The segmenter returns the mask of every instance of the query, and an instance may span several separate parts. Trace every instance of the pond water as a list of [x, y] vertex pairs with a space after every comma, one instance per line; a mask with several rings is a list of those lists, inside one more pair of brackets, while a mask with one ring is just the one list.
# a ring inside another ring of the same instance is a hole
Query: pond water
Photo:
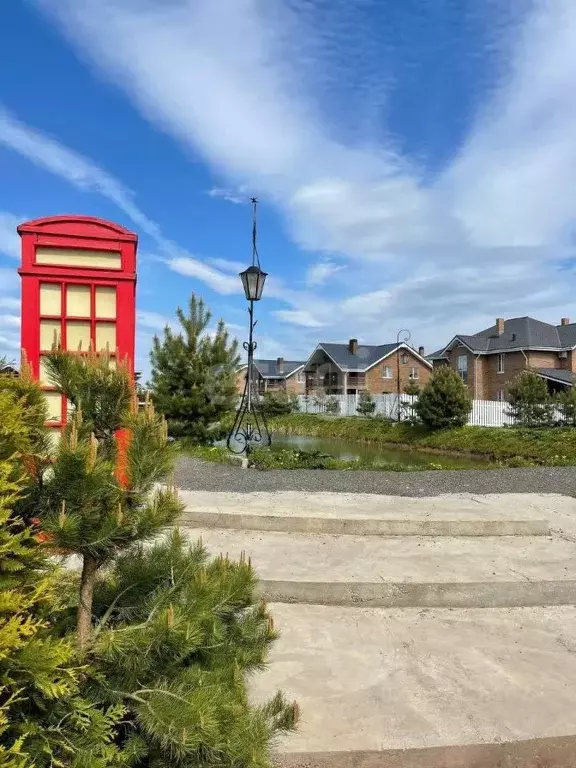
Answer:
[[293, 435], [284, 435], [275, 433], [272, 437], [272, 450], [293, 449], [309, 451], [316, 451], [347, 460], [363, 459], [368, 460], [382, 460], [414, 466], [421, 465], [424, 469], [433, 463], [447, 469], [480, 468], [492, 464], [487, 458], [448, 456], [409, 449], [404, 449], [376, 444], [335, 439]]

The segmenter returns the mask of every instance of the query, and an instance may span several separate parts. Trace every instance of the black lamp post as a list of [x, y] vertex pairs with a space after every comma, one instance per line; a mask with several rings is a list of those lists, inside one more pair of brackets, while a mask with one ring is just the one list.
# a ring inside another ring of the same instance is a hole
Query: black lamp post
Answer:
[[227, 444], [230, 451], [236, 454], [249, 454], [253, 446], [267, 446], [271, 444], [271, 438], [259, 399], [254, 391], [253, 362], [254, 352], [258, 345], [253, 339], [253, 332], [257, 322], [253, 319], [254, 309], [254, 302], [261, 299], [267, 274], [261, 269], [257, 247], [257, 199], [252, 197], [253, 213], [252, 264], [240, 274], [246, 298], [249, 303], [249, 340], [242, 345], [247, 352], [247, 374], [243, 394], [232, 429], [228, 437]]
[[402, 343], [408, 343], [411, 338], [411, 332], [406, 329], [400, 329], [397, 334], [397, 359], [398, 363], [397, 368], [397, 395], [398, 399], [397, 408], [397, 420], [401, 422], [401, 380], [400, 357], [399, 344], [400, 346], [400, 338], [403, 334]]

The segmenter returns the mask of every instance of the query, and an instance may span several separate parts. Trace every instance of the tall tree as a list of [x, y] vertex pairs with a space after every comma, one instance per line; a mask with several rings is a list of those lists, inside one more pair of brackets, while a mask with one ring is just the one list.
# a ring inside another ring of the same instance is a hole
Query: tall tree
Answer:
[[208, 329], [212, 317], [202, 299], [193, 294], [190, 299], [187, 314], [179, 307], [176, 313], [181, 329], [176, 333], [169, 327], [165, 327], [162, 339], [155, 336], [151, 353], [151, 387], [155, 406], [167, 419], [170, 433], [175, 436], [187, 436], [199, 442], [208, 442], [219, 438], [223, 434], [222, 418], [234, 410], [237, 398], [235, 374], [239, 361], [237, 340], [231, 341], [224, 322], [220, 320], [213, 334]]
[[537, 426], [546, 426], [551, 423], [553, 409], [546, 381], [531, 370], [525, 370], [517, 374], [507, 386], [507, 398], [510, 405], [509, 413], [519, 425], [532, 427]]

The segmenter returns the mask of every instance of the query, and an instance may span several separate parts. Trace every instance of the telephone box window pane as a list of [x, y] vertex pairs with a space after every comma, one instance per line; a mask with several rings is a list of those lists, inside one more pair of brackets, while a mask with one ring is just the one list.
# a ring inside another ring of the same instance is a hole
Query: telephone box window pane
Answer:
[[62, 395], [57, 392], [44, 392], [48, 410], [48, 420], [61, 422], [62, 418]]
[[61, 316], [61, 285], [52, 283], [42, 283], [40, 286], [40, 315], [52, 315]]
[[73, 351], [82, 351], [87, 352], [90, 348], [90, 322], [78, 321], [68, 321], [66, 325], [66, 331], [67, 349]]
[[56, 450], [61, 439], [61, 429], [58, 427], [52, 427], [47, 430], [47, 434], [51, 444], [52, 449]]
[[116, 287], [96, 286], [96, 318], [116, 318]]
[[38, 247], [36, 250], [36, 264], [79, 267], [113, 269], [121, 269], [121, 256], [119, 252], [114, 252], [85, 249], [51, 248], [49, 247]]
[[52, 320], [40, 320], [40, 349], [43, 351], [48, 351], [52, 350], [55, 341], [59, 345], [61, 341], [61, 325], [60, 321]]
[[78, 317], [90, 317], [90, 287], [87, 285], [69, 285], [67, 288], [67, 316]]
[[111, 357], [109, 360], [109, 366], [110, 370], [116, 370], [117, 368], [117, 363], [115, 358]]
[[48, 358], [45, 356], [40, 356], [39, 375], [39, 379], [41, 384], [46, 385], [53, 385], [48, 375], [46, 366], [46, 362]]
[[116, 323], [96, 323], [96, 350], [102, 350], [108, 348], [111, 353], [114, 353], [116, 349]]

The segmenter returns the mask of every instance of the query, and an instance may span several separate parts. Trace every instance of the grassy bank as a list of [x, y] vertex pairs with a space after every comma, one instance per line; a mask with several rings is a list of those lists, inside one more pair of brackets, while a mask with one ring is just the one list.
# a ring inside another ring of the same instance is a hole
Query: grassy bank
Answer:
[[576, 428], [497, 428], [469, 426], [451, 430], [428, 432], [419, 427], [405, 423], [397, 424], [380, 419], [346, 418], [329, 418], [308, 414], [294, 414], [275, 418], [270, 421], [271, 431], [279, 433], [341, 439], [410, 447], [421, 450], [430, 450], [483, 455], [506, 466], [528, 466], [532, 465], [563, 466], [576, 464]]

